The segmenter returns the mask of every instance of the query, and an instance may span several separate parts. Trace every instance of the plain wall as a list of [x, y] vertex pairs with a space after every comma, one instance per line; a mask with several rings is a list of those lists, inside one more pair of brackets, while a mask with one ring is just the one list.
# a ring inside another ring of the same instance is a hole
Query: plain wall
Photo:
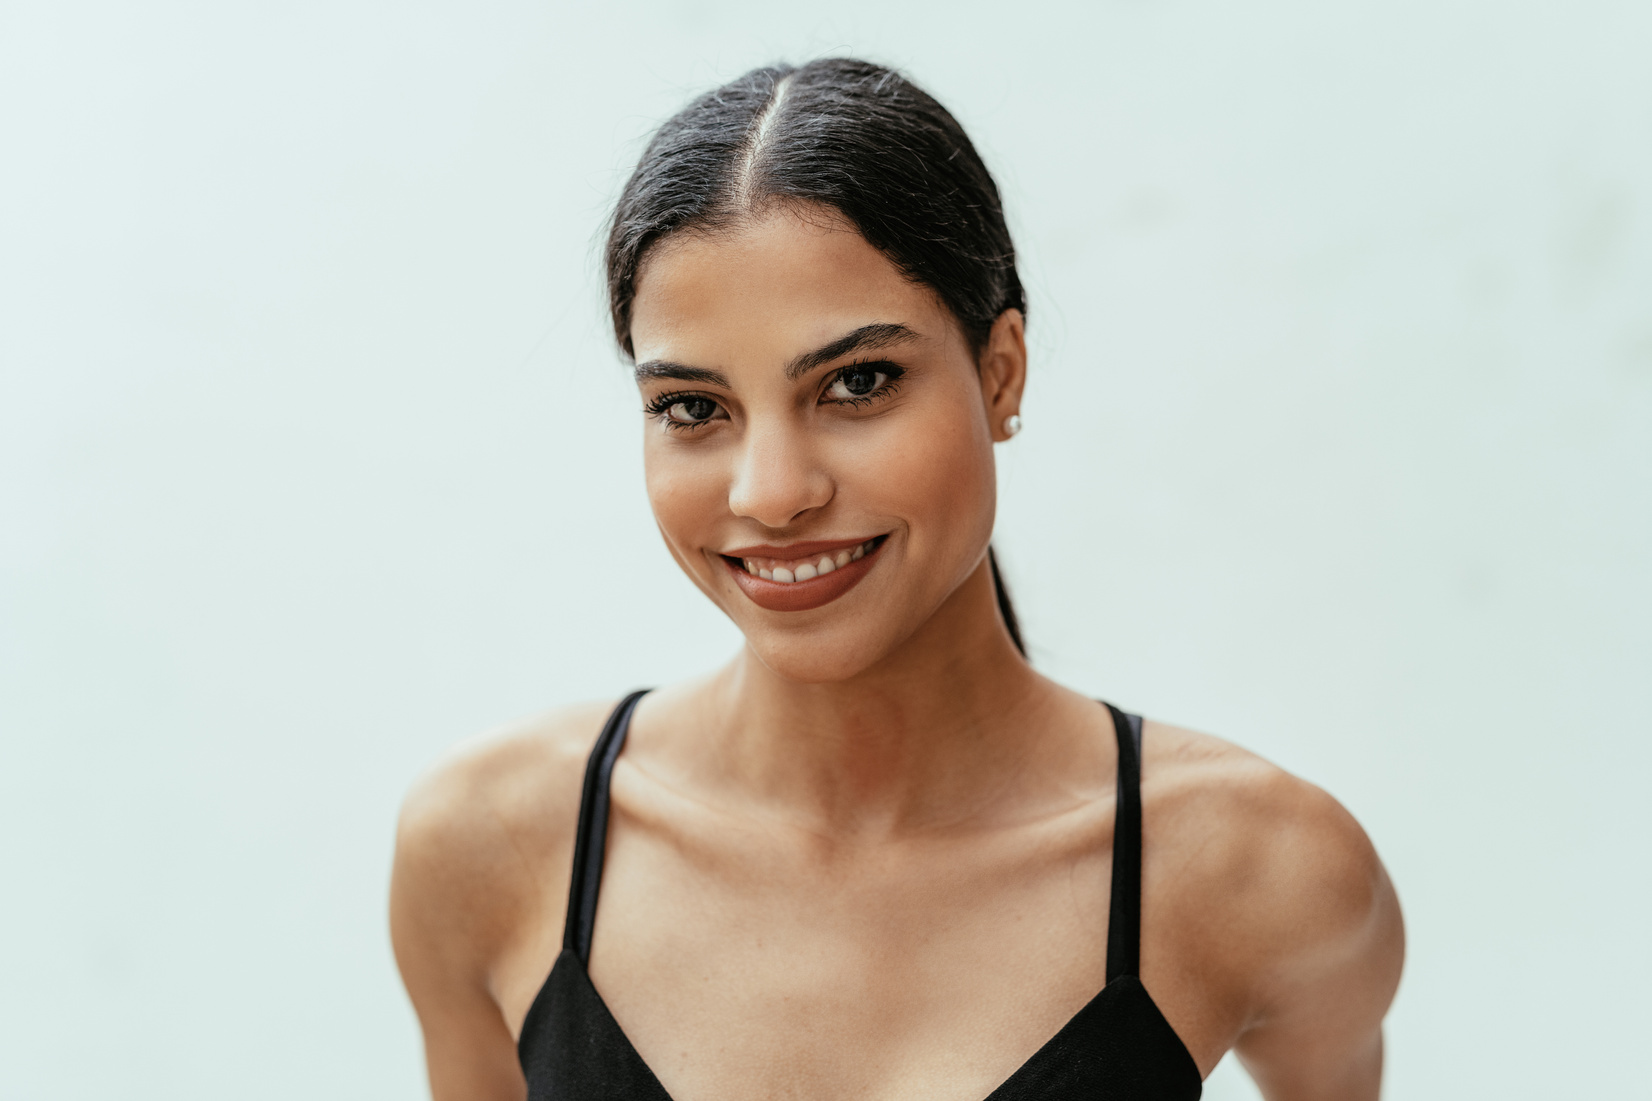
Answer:
[[[1637, 1052], [1650, 1026], [1647, 683], [1652, 651], [1652, 10], [1645, 3], [1377, 2], [900, 4], [194, 3], [8, 0], [0, 14], [0, 1096], [8, 1098], [416, 1098], [424, 1094], [417, 1031], [393, 970], [383, 908], [399, 796], [458, 738], [548, 706], [682, 677], [722, 660], [739, 638], [669, 563], [642, 497], [637, 400], [607, 339], [592, 242], [648, 130], [695, 92], [767, 60], [852, 52], [904, 67], [959, 115], [1003, 184], [1031, 296], [1032, 375], [1022, 435], [1003, 449], [998, 547], [1039, 666], [1080, 689], [1236, 740], [1332, 791], [1365, 823], [1396, 879], [1410, 926], [1410, 963], [1388, 1027], [1392, 1099], [1603, 1097], [1645, 1093]], [[1218, 1100], [1256, 1096], [1229, 1060], [1207, 1089]]]

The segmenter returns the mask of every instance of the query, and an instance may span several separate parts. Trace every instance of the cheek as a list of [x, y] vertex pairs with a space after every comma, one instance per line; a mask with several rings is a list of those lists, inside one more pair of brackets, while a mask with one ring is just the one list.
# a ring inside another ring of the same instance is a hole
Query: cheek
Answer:
[[875, 482], [879, 488], [873, 492], [891, 505], [890, 511], [909, 520], [913, 550], [921, 555], [936, 552], [943, 547], [969, 545], [989, 537], [995, 509], [995, 473], [991, 440], [981, 421], [979, 395], [964, 392], [927, 407], [920, 419], [892, 420], [880, 434], [879, 444], [861, 465], [863, 486]]
[[644, 455], [645, 486], [653, 514], [666, 539], [673, 547], [690, 546], [702, 542], [696, 536], [698, 529], [726, 514], [727, 486], [717, 470], [712, 469], [710, 464], [671, 448], [669, 440], [650, 439], [645, 446]]

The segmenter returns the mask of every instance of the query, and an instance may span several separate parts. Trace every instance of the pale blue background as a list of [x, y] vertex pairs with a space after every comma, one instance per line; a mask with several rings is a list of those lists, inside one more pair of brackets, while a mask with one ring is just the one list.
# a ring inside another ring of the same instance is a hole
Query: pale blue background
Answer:
[[[0, 1098], [419, 1098], [424, 1092], [415, 1028], [393, 971], [382, 914], [394, 813], [408, 782], [459, 737], [555, 703], [679, 677], [717, 660], [737, 637], [677, 574], [659, 545], [640, 489], [636, 405], [606, 340], [591, 242], [642, 136], [691, 93], [767, 59], [852, 51], [905, 66], [960, 115], [1004, 185], [1032, 298], [1033, 373], [1022, 436], [1006, 448], [999, 543], [1041, 667], [1122, 703], [1233, 738], [1328, 788], [1363, 819], [1396, 877], [1410, 923], [1411, 961], [1390, 1025], [1390, 1098], [1641, 1097], [1648, 1012], [1648, 685], [1652, 640], [1652, 9], [1642, 2], [1378, 2], [898, 4], [193, 3], [3, 0], [0, 25]], [[1207, 1096], [1255, 1096], [1226, 1065]]]

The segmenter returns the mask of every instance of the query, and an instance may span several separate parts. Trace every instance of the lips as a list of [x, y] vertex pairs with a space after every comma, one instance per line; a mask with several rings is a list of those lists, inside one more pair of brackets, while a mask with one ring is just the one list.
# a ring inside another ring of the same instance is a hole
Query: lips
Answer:
[[802, 611], [820, 607], [846, 594], [870, 571], [886, 538], [882, 535], [865, 541], [800, 543], [787, 546], [753, 546], [719, 556], [745, 595], [762, 608], [775, 611]]

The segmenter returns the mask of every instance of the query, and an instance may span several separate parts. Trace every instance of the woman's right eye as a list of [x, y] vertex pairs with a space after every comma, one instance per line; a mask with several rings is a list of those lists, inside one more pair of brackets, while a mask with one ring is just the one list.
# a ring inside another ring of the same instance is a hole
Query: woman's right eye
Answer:
[[686, 426], [701, 424], [715, 416], [718, 407], [712, 400], [702, 397], [685, 397], [670, 402], [662, 411], [664, 417], [670, 424]]

